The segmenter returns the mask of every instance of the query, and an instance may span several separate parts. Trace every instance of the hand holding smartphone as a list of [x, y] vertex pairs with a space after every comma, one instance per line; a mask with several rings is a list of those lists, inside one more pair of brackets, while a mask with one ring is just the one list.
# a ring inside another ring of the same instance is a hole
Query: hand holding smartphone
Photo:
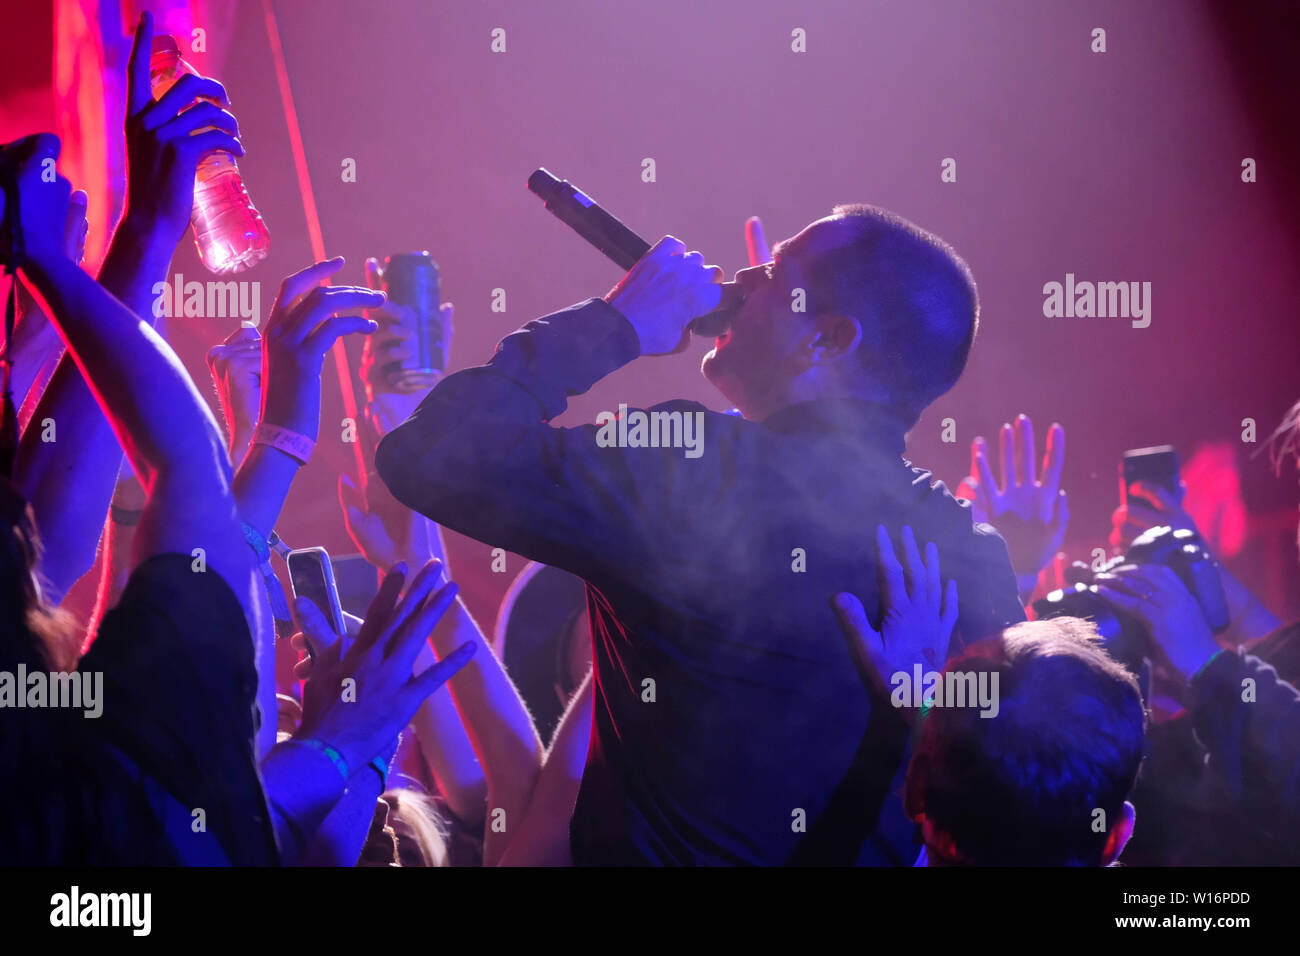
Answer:
[[1120, 467], [1120, 497], [1122, 506], [1127, 506], [1132, 486], [1139, 483], [1164, 488], [1177, 497], [1180, 492], [1180, 464], [1178, 455], [1172, 444], [1147, 448], [1124, 451]]
[[311, 601], [322, 613], [340, 640], [345, 642], [340, 649], [341, 653], [346, 653], [348, 646], [346, 629], [337, 584], [329, 554], [323, 547], [293, 549], [286, 559], [294, 595]]

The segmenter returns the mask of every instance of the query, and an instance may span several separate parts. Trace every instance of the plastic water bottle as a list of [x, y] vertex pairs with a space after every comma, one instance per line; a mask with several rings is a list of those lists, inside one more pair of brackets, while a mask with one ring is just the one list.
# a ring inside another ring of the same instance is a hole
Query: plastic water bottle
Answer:
[[[201, 261], [214, 274], [230, 274], [245, 270], [265, 258], [269, 252], [269, 234], [263, 220], [246, 193], [234, 158], [229, 152], [219, 151], [208, 155], [198, 163], [191, 225]], [[150, 67], [152, 91], [155, 99], [159, 98], [186, 73], [198, 73], [180, 57], [180, 51], [173, 37], [164, 34], [154, 37]]]

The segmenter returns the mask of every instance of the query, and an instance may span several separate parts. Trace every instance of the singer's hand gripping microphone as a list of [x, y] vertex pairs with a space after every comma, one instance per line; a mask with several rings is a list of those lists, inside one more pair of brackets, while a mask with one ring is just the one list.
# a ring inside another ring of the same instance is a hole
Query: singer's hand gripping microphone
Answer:
[[[619, 220], [566, 180], [560, 180], [542, 167], [530, 174], [526, 187], [544, 201], [545, 208], [571, 228], [625, 271], [630, 270], [649, 250], [651, 246]], [[710, 337], [723, 334], [728, 328], [731, 316], [741, 304], [742, 297], [737, 286], [731, 282], [721, 285], [722, 295], [718, 308], [693, 320], [688, 327], [693, 334]]]

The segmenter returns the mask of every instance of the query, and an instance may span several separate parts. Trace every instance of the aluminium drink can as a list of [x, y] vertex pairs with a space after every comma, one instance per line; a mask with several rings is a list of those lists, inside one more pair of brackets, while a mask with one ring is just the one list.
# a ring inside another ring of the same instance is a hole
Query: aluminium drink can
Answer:
[[395, 390], [411, 392], [433, 386], [446, 368], [445, 331], [442, 326], [438, 267], [427, 251], [410, 253], [394, 254], [387, 258], [382, 275], [386, 293], [390, 301], [408, 307], [412, 313], [409, 346], [412, 354], [403, 361], [391, 363], [384, 368], [384, 378]]

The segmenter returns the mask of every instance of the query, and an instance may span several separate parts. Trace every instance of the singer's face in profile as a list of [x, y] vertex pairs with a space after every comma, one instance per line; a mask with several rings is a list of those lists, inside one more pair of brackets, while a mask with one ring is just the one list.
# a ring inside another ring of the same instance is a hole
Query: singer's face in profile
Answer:
[[[791, 381], [807, 369], [806, 354], [813, 329], [816, 291], [808, 286], [808, 265], [827, 253], [853, 240], [854, 232], [843, 216], [832, 216], [814, 222], [795, 236], [777, 244], [773, 249], [774, 262], [737, 271], [734, 280], [745, 294], [743, 304], [733, 317], [729, 331], [717, 339], [714, 348], [704, 356], [701, 369], [706, 378], [749, 419], [760, 420], [786, 404]], [[796, 290], [803, 289], [804, 311], [795, 311]]]

